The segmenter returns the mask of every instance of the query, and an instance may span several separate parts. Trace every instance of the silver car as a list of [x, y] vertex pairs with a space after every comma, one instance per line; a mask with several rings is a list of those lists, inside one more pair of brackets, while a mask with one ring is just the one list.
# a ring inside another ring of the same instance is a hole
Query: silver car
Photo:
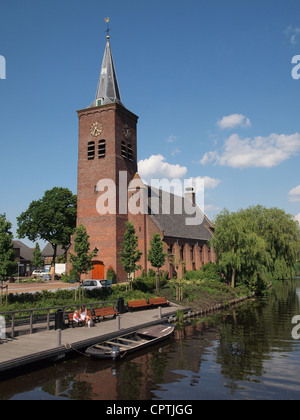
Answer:
[[85, 289], [90, 290], [107, 288], [111, 289], [112, 285], [110, 281], [108, 280], [86, 280], [84, 281], [83, 281], [82, 285], [84, 288]]

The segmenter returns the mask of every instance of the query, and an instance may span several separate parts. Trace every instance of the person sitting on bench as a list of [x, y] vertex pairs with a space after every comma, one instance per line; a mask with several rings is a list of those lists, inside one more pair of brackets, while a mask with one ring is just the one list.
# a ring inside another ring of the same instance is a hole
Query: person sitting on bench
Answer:
[[74, 314], [73, 315], [73, 321], [77, 323], [79, 326], [79, 324], [81, 320], [79, 316], [78, 310], [75, 310]]
[[91, 318], [87, 315], [87, 311], [85, 307], [83, 306], [85, 305], [82, 305], [80, 311], [79, 310], [80, 319], [83, 323], [84, 321], [86, 326], [87, 326], [90, 319], [91, 321]]

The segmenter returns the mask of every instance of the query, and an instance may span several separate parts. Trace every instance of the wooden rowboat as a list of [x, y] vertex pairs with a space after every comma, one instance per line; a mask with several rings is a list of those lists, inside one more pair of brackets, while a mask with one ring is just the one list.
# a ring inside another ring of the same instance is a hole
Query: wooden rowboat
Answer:
[[91, 346], [86, 350], [86, 354], [94, 358], [101, 359], [114, 359], [122, 358], [127, 354], [137, 351], [166, 339], [174, 332], [174, 326], [170, 325], [159, 324], [157, 325], [142, 329], [108, 340], [96, 344]]

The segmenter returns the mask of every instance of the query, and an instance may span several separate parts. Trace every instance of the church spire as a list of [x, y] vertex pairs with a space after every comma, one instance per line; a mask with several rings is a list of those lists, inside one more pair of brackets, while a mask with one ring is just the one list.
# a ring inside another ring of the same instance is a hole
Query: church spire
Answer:
[[[122, 103], [118, 85], [113, 59], [109, 41], [109, 27], [106, 32], [107, 32], [107, 39], [106, 46], [103, 58], [99, 80], [95, 100], [90, 106], [98, 106], [111, 103], [118, 103], [122, 105]], [[108, 23], [108, 18], [105, 18], [106, 22]]]

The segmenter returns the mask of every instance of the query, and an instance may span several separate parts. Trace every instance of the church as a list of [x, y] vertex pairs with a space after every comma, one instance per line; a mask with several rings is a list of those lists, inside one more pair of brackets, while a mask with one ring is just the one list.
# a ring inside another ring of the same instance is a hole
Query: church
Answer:
[[148, 271], [151, 267], [147, 254], [154, 233], [160, 233], [167, 259], [163, 270], [168, 272], [170, 278], [176, 276], [181, 279], [185, 271], [199, 269], [204, 264], [215, 261], [215, 255], [208, 242], [213, 236], [214, 226], [197, 206], [195, 200], [195, 192], [192, 187], [188, 188], [185, 195], [177, 195], [172, 191], [167, 191], [144, 184], [138, 173], [137, 162], [137, 130], [138, 116], [127, 109], [122, 102], [112, 55], [109, 36], [108, 34], [95, 99], [87, 108], [77, 111], [79, 122], [77, 199], [77, 225], [83, 224], [88, 232], [91, 249], [98, 251], [93, 264], [93, 270], [85, 275], [85, 279], [105, 279], [109, 265], [114, 269], [118, 282], [125, 281], [127, 276], [121, 264], [120, 252], [128, 220], [134, 225], [142, 255], [139, 263], [144, 271]]

